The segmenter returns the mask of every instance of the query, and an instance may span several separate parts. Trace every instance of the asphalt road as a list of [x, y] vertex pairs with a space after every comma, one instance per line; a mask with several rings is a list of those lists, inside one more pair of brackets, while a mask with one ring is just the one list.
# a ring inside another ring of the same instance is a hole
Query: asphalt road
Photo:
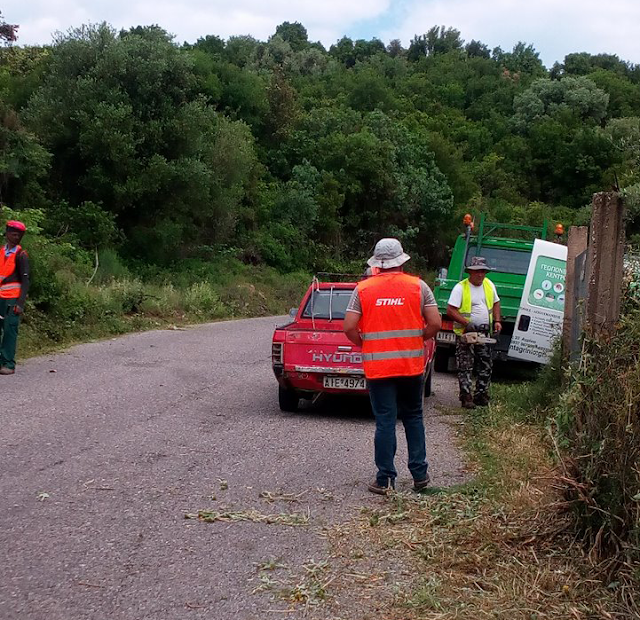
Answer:
[[[270, 340], [276, 318], [210, 324], [181, 331], [155, 331], [76, 347], [62, 354], [25, 361], [14, 376], [0, 377], [4, 406], [0, 412], [0, 620], [181, 619], [245, 620], [268, 617], [269, 593], [258, 592], [258, 565], [275, 558], [287, 566], [300, 566], [311, 559], [320, 560], [328, 553], [321, 528], [349, 519], [360, 507], [383, 501], [367, 492], [366, 485], [375, 475], [372, 460], [373, 424], [365, 402], [333, 400], [297, 414], [282, 414], [277, 405], [276, 383], [270, 369]], [[454, 399], [453, 377], [437, 376], [425, 415], [432, 483], [443, 486], [462, 479], [462, 466], [452, 441], [452, 430], [432, 406]], [[292, 527], [251, 522], [206, 523], [184, 517], [200, 509], [269, 514], [300, 512], [309, 515], [309, 527]], [[411, 485], [401, 433], [398, 459], [400, 488]], [[266, 492], [282, 500], [270, 503], [259, 495]]]

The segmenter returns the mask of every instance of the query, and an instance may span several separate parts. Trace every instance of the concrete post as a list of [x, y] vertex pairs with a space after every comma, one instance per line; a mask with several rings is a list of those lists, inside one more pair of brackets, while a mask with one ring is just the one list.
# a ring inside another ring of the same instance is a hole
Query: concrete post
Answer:
[[620, 314], [625, 235], [624, 222], [624, 205], [621, 196], [616, 192], [602, 192], [593, 195], [593, 207], [586, 267], [587, 271], [588, 290], [586, 302], [586, 321], [589, 328], [594, 332], [612, 333]]

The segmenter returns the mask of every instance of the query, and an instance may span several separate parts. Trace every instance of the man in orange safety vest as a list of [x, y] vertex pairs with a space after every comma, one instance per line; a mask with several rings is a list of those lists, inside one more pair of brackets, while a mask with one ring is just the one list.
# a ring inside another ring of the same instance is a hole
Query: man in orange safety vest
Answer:
[[410, 259], [397, 239], [388, 238], [378, 241], [368, 265], [379, 272], [358, 283], [347, 308], [344, 323], [344, 332], [355, 345], [362, 347], [364, 371], [376, 424], [374, 443], [375, 462], [378, 471], [375, 480], [367, 487], [373, 493], [384, 494], [395, 487], [396, 472], [394, 461], [396, 450], [396, 421], [400, 417], [405, 429], [409, 458], [408, 466], [414, 481], [414, 490], [419, 491], [427, 487], [430, 481], [426, 452], [423, 416], [423, 387], [425, 369], [424, 340], [433, 337], [441, 328], [441, 320], [433, 293], [424, 281], [403, 272], [403, 264]]
[[0, 375], [11, 375], [15, 373], [15, 356], [19, 324], [29, 287], [29, 263], [27, 254], [19, 244], [26, 231], [26, 226], [21, 222], [13, 220], [6, 223], [6, 243], [0, 252], [0, 330], [1, 334], [0, 347]]

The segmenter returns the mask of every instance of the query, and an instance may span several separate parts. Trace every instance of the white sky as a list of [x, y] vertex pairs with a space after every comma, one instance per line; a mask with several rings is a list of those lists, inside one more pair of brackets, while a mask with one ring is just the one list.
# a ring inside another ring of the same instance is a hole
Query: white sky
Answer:
[[581, 51], [613, 53], [628, 61], [640, 64], [640, 0], [471, 0], [4, 0], [0, 7], [7, 22], [19, 24], [19, 44], [49, 44], [54, 32], [89, 23], [105, 21], [120, 29], [138, 25], [157, 24], [176, 35], [178, 42], [195, 40], [202, 35], [215, 34], [224, 38], [236, 34], [250, 34], [263, 41], [274, 32], [276, 25], [284, 21], [298, 21], [304, 24], [312, 40], [321, 40], [327, 47], [345, 34], [354, 38], [370, 38], [376, 36], [386, 42], [399, 37], [406, 46], [414, 34], [422, 34], [435, 24], [457, 28], [465, 40], [478, 39], [492, 48], [498, 46], [509, 51], [518, 40], [533, 44], [548, 67], [568, 53]]

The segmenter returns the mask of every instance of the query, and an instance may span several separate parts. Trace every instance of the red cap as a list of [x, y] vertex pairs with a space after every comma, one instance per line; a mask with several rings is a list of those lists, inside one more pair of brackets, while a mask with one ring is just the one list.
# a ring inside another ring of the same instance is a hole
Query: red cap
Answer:
[[7, 222], [6, 226], [7, 228], [11, 228], [24, 232], [26, 231], [26, 227], [25, 224], [19, 221], [12, 220]]

